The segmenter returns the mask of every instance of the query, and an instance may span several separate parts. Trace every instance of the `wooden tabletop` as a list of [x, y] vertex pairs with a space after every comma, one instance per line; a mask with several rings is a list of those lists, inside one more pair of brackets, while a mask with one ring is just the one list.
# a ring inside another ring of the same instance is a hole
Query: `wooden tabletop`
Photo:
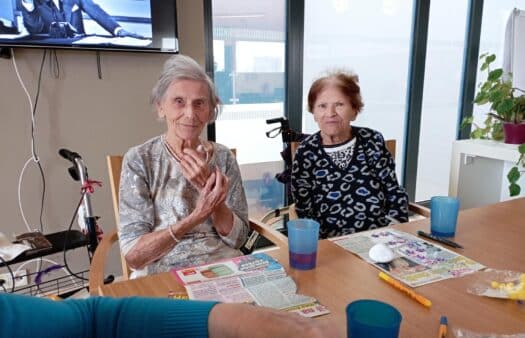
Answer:
[[[348, 303], [358, 299], [377, 299], [394, 305], [403, 315], [400, 337], [432, 337], [437, 335], [440, 315], [447, 315], [449, 322], [449, 329], [460, 328], [487, 333], [513, 334], [525, 332], [525, 305], [513, 301], [496, 299], [477, 296], [467, 293], [467, 289], [475, 277], [474, 275], [432, 283], [416, 288], [416, 292], [429, 298], [433, 303], [431, 308], [426, 308], [385, 283], [378, 278], [378, 270], [371, 265], [327, 240], [322, 240], [319, 244], [317, 267], [309, 271], [299, 271], [288, 267], [288, 252], [281, 249], [271, 250], [266, 253], [278, 260], [297, 283], [299, 293], [316, 297], [320, 302], [328, 307], [331, 314], [314, 319], [322, 321], [331, 321], [339, 328], [342, 336], [346, 336], [346, 323], [345, 308]], [[455, 241], [463, 245], [465, 249], [453, 249], [457, 252], [491, 268], [525, 272], [525, 198], [522, 198], [485, 207], [460, 211]], [[118, 297], [137, 295], [145, 296], [166, 297], [170, 291], [178, 292], [184, 290], [168, 272], [134, 280], [104, 285], [100, 290], [104, 295]], [[418, 230], [429, 231], [429, 219], [397, 225], [394, 227], [413, 234]]]

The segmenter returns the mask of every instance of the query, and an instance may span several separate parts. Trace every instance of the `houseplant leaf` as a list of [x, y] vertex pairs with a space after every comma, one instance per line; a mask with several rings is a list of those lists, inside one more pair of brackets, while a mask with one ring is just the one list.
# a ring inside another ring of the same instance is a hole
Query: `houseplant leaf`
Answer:
[[483, 91], [479, 91], [474, 100], [474, 103], [481, 105], [486, 104], [489, 100], [489, 98], [487, 92]]
[[520, 177], [520, 173], [518, 168], [517, 166], [513, 166], [507, 175], [507, 178], [510, 184], [514, 183], [518, 181]]
[[503, 70], [500, 68], [493, 70], [489, 72], [488, 79], [486, 80], [491, 81], [495, 81], [499, 79], [502, 75], [503, 74]]
[[521, 190], [520, 186], [519, 185], [515, 183], [511, 183], [509, 186], [509, 193], [511, 197], [518, 196], [520, 194]]
[[509, 98], [505, 98], [498, 104], [496, 109], [500, 112], [500, 116], [502, 114], [505, 121], [512, 121], [512, 111], [514, 104], [514, 103], [513, 99]]

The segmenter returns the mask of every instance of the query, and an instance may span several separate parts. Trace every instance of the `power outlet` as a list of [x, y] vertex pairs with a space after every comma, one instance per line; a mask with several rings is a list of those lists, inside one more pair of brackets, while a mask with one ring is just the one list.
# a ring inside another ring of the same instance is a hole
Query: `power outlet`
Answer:
[[[15, 288], [22, 287], [28, 285], [28, 283], [27, 270], [24, 269], [16, 271], [13, 271], [15, 276], [14, 277]], [[7, 290], [11, 289], [13, 284], [13, 279], [10, 273], [2, 273], [4, 274], [0, 274], [0, 279], [6, 280], [5, 281], [3, 285]]]

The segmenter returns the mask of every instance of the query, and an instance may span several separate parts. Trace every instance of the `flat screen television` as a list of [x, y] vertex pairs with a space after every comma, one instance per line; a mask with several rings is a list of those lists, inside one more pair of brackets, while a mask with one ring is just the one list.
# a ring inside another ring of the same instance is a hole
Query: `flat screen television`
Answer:
[[0, 46], [10, 47], [68, 48], [77, 49], [104, 50], [124, 50], [174, 53], [178, 51], [176, 16], [176, 0], [0, 0]]

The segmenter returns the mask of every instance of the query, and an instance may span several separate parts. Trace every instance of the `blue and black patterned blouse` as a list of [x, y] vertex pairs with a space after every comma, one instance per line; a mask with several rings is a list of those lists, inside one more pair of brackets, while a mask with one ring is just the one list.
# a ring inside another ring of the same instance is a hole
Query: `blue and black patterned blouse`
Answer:
[[325, 152], [321, 140], [320, 131], [306, 138], [297, 149], [293, 163], [291, 188], [298, 216], [317, 220], [320, 224], [320, 237], [324, 238], [338, 236], [385, 226], [389, 224], [389, 220], [385, 216], [387, 215], [401, 222], [408, 221], [408, 197], [403, 187], [399, 185], [395, 172], [395, 162], [386, 148], [382, 134], [369, 128], [351, 126], [353, 134], [356, 139], [352, 156], [348, 165], [343, 169], [334, 163], [331, 157]]

